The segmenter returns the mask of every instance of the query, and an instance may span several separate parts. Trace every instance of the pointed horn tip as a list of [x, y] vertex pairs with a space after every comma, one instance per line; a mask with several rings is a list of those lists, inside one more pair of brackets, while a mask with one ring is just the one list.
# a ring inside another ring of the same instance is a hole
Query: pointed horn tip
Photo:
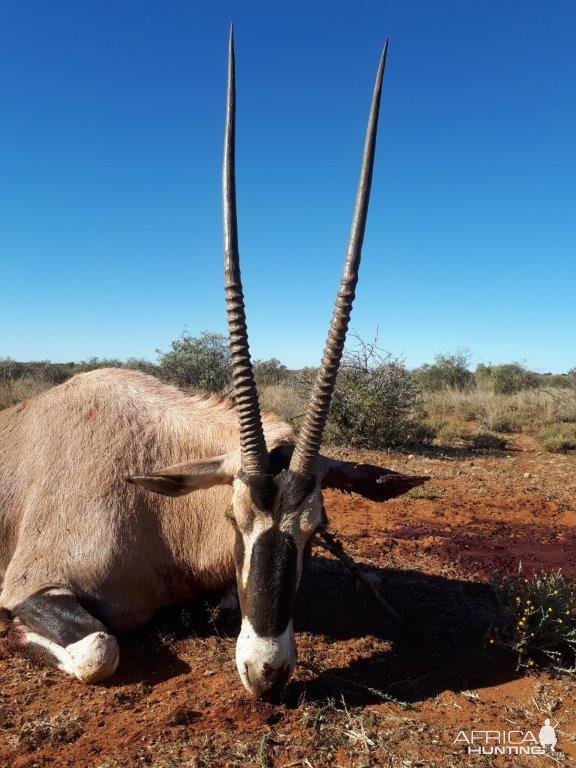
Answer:
[[234, 22], [232, 21], [230, 22], [229, 35], [229, 42], [232, 47], [234, 44]]
[[380, 59], [380, 63], [379, 67], [380, 73], [380, 77], [382, 77], [383, 73], [386, 63], [387, 56], [389, 44], [389, 40], [390, 39], [386, 38], [382, 51]]

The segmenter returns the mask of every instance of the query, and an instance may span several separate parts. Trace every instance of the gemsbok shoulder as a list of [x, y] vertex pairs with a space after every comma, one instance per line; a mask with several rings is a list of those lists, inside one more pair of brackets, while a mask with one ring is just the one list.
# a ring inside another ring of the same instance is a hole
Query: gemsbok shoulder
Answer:
[[112, 367], [83, 374], [0, 413], [0, 624], [23, 646], [32, 646], [45, 661], [86, 682], [102, 681], [114, 673], [120, 656], [116, 634], [146, 624], [158, 609], [193, 598], [204, 591], [221, 589], [237, 581], [242, 624], [236, 647], [237, 670], [246, 689], [260, 698], [278, 698], [296, 663], [293, 621], [295, 597], [314, 533], [327, 523], [321, 489], [334, 488], [382, 501], [400, 494], [424, 481], [374, 466], [330, 459], [319, 452], [348, 326], [356, 286], [370, 192], [386, 46], [380, 59], [371, 105], [349, 245], [325, 349], [298, 437], [289, 425], [271, 414], [261, 414], [249, 350], [239, 263], [235, 190], [235, 57], [232, 31], [230, 35], [223, 174], [223, 219], [226, 306], [229, 325], [233, 399], [220, 396], [192, 396], [142, 373]]

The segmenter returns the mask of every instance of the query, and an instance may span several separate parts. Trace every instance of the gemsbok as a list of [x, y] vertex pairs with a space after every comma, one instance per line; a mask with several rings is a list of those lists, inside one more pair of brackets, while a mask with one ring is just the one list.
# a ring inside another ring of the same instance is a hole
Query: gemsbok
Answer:
[[371, 183], [386, 46], [380, 60], [371, 105], [349, 246], [324, 352], [299, 434], [275, 415], [261, 414], [249, 350], [239, 263], [235, 190], [235, 57], [232, 31], [229, 39], [227, 99], [223, 171], [223, 220], [226, 306], [229, 327], [233, 396], [190, 395], [140, 372], [110, 368], [85, 373], [0, 413], [0, 624], [23, 646], [31, 646], [42, 659], [85, 682], [100, 682], [114, 673], [120, 656], [115, 634], [146, 624], [158, 609], [194, 598], [203, 591], [220, 589], [237, 582], [242, 624], [236, 647], [237, 668], [243, 685], [258, 698], [278, 698], [292, 672], [296, 658], [293, 624], [295, 597], [314, 533], [327, 523], [321, 489], [333, 488], [381, 501], [398, 495], [424, 481], [370, 465], [334, 460], [319, 453], [355, 293]]

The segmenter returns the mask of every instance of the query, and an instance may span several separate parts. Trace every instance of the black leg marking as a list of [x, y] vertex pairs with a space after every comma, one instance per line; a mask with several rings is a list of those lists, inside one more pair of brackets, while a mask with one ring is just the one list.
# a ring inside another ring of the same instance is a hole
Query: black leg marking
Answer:
[[44, 637], [64, 647], [76, 642], [95, 632], [108, 632], [106, 627], [83, 608], [75, 595], [65, 590], [51, 588], [37, 593], [24, 601], [12, 609], [13, 616], [17, 617], [28, 627]]
[[105, 626], [82, 607], [75, 595], [65, 589], [54, 587], [37, 593], [15, 607], [12, 611], [13, 616], [14, 640], [39, 660], [49, 663], [87, 683], [101, 682], [114, 674], [119, 658], [119, 648], [115, 637], [108, 632]]

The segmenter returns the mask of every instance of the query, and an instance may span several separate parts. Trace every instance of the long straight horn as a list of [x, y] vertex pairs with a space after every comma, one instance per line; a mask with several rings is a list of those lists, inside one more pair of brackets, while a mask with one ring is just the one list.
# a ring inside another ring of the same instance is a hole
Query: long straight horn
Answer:
[[339, 290], [337, 295], [327, 340], [320, 367], [317, 373], [304, 419], [290, 464], [290, 471], [307, 477], [312, 474], [316, 457], [319, 451], [334, 389], [343, 350], [356, 288], [370, 194], [382, 84], [388, 46], [386, 41], [378, 68], [367, 129], [360, 176], [348, 248]]
[[240, 272], [237, 227], [235, 181], [235, 62], [233, 29], [231, 26], [229, 45], [227, 99], [222, 188], [225, 288], [234, 399], [239, 422], [242, 470], [250, 475], [266, 472], [268, 465], [268, 457], [262, 425], [258, 398], [249, 350], [243, 292]]

